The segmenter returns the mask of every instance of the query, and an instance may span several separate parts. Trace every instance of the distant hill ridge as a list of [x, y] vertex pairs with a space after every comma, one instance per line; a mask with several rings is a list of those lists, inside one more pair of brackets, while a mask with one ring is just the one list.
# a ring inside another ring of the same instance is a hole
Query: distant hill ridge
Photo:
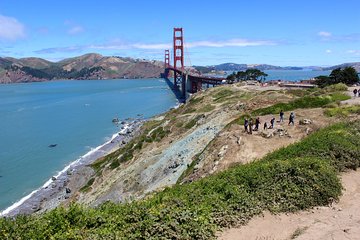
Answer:
[[301, 70], [305, 69], [320, 70], [332, 70], [339, 67], [344, 67], [351, 66], [355, 68], [359, 73], [360, 69], [360, 62], [354, 62], [352, 63], [346, 63], [339, 65], [328, 67], [311, 66], [301, 67], [292, 66], [282, 67], [273, 65], [263, 64], [245, 64], [229, 63], [225, 63], [217, 65], [203, 66], [194, 66], [197, 70], [202, 72], [203, 73], [207, 73], [217, 71], [243, 71], [248, 69], [255, 68], [263, 71], [264, 70]]
[[152, 61], [112, 56], [104, 56], [94, 53], [90, 53], [84, 55], [72, 58], [68, 58], [58, 62], [53, 62], [34, 57], [17, 59], [10, 57], [0, 58], [0, 83], [31, 82], [44, 81], [60, 79], [107, 79], [130, 78], [158, 78], [163, 71], [163, 63], [159, 61]]
[[[18, 59], [10, 57], [0, 57], [0, 83], [33, 82], [54, 80], [61, 79], [108, 79], [131, 78], [158, 78], [164, 70], [162, 61], [147, 60], [141, 59], [135, 59], [127, 57], [109, 56], [105, 56], [95, 53], [90, 53], [81, 56], [65, 59], [58, 62], [52, 62], [44, 59], [32, 57]], [[243, 71], [250, 68], [256, 68], [260, 70], [300, 70], [304, 69], [321, 70], [332, 70], [339, 67], [343, 67], [352, 66], [360, 73], [360, 62], [354, 62], [352, 63], [346, 63], [329, 67], [319, 67], [315, 66], [299, 67], [291, 66], [287, 67], [283, 67], [265, 64], [248, 64], [226, 63], [208, 66], [193, 66], [196, 70], [204, 74], [213, 72], [228, 71]]]

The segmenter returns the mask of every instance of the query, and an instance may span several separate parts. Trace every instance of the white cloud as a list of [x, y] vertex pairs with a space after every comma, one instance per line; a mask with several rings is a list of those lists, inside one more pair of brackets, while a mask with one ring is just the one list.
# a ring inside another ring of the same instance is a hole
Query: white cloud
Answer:
[[73, 35], [74, 35], [84, 32], [84, 28], [82, 26], [76, 25], [77, 26], [73, 26], [68, 30], [68, 34]]
[[21, 23], [16, 19], [12, 17], [8, 17], [6, 16], [0, 15], [0, 39], [9, 40], [16, 40], [25, 37], [25, 28], [23, 24]]
[[332, 50], [328, 49], [325, 51], [327, 54], [331, 54], [332, 52]]
[[355, 56], [360, 56], [360, 50], [348, 50], [347, 53], [357, 55]]
[[[206, 47], [214, 47], [218, 48], [225, 47], [238, 47], [255, 46], [272, 45], [276, 45], [276, 43], [272, 41], [252, 41], [244, 39], [229, 39], [231, 40], [219, 41], [204, 41], [186, 42], [185, 45], [187, 48]], [[154, 44], [140, 43], [129, 44], [123, 43], [110, 43], [112, 44], [96, 45], [92, 45], [88, 47], [95, 49], [112, 49], [116, 50], [127, 49], [147, 49], [151, 50], [162, 49], [168, 49], [172, 48], [172, 44], [162, 43], [152, 43]]]
[[240, 47], [255, 46], [276, 45], [276, 43], [272, 41], [253, 41], [245, 39], [229, 39], [231, 40], [219, 41], [200, 41], [187, 43], [186, 45], [188, 48], [201, 47], [215, 47], [219, 48], [224, 47]]
[[324, 31], [320, 31], [319, 33], [318, 31], [318, 36], [325, 37], [331, 37], [332, 35], [332, 33]]
[[[58, 47], [42, 49], [33, 52], [38, 53], [51, 53], [62, 52], [79, 51], [83, 51], [87, 49], [100, 50], [121, 50], [130, 49], [153, 50], [157, 50], [172, 49], [172, 43], [128, 43], [117, 41], [109, 43], [96, 45], [71, 46], [65, 47]], [[259, 41], [254, 41], [243, 39], [229, 39], [231, 40], [219, 41], [204, 41], [186, 42], [185, 45], [187, 48], [206, 47], [214, 47], [218, 48], [225, 47], [237, 47], [258, 46], [262, 46], [277, 45], [277, 43], [273, 41], [265, 41], [267, 40]]]

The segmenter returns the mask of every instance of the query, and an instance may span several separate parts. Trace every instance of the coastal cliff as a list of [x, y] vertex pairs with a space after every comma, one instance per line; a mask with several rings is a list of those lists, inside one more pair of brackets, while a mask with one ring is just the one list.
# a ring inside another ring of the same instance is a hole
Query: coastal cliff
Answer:
[[136, 59], [111, 56], [103, 56], [99, 54], [91, 53], [76, 57], [70, 58], [57, 62], [52, 62], [39, 58], [25, 58], [17, 59], [8, 57], [4, 58], [0, 58], [0, 83], [32, 82], [36, 82], [54, 80], [74, 79], [78, 80], [87, 79], [108, 79], [131, 78], [158, 78], [163, 71], [163, 63], [158, 61], [150, 61], [143, 59]]
[[[49, 234], [55, 237], [65, 233], [69, 236], [87, 239], [95, 239], [100, 237], [136, 239], [140, 238], [205, 239], [215, 238], [216, 231], [223, 228], [247, 223], [250, 219], [264, 212], [291, 212], [329, 204], [340, 197], [341, 187], [338, 177], [339, 172], [359, 167], [359, 138], [360, 128], [358, 99], [351, 99], [344, 85], [322, 89], [294, 90], [275, 87], [250, 86], [236, 84], [212, 88], [193, 95], [188, 102], [148, 121], [110, 153], [75, 171], [70, 171], [62, 189], [48, 199], [44, 199], [36, 209], [41, 214], [26, 217], [25, 222], [34, 222], [34, 229], [46, 228], [53, 229], [43, 233], [38, 230], [24, 231], [21, 224], [12, 225], [11, 220], [0, 220], [0, 225], [13, 226], [15, 230], [11, 234], [20, 232], [30, 238], [35, 232], [45, 237]], [[295, 112], [296, 120], [294, 126], [277, 120], [272, 128], [262, 128], [265, 121], [270, 127], [270, 120], [274, 117], [278, 120], [279, 110], [284, 110], [286, 121], [291, 112]], [[244, 131], [243, 119], [260, 117], [261, 126], [250, 134]], [[68, 228], [58, 229], [57, 221], [70, 223]], [[342, 116], [347, 116], [351, 121], [344, 121]]]

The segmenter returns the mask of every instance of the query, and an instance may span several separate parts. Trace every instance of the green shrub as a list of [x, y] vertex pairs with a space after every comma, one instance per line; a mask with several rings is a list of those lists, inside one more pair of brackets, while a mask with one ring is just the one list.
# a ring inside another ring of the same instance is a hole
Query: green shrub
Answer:
[[[306, 96], [294, 100], [288, 103], [278, 103], [269, 107], [257, 109], [252, 112], [252, 115], [259, 115], [276, 114], [280, 112], [281, 110], [286, 111], [291, 111], [295, 109], [302, 108], [312, 108], [321, 107], [333, 101], [331, 97], [329, 96], [324, 97], [322, 96], [312, 97], [314, 96]], [[338, 97], [340, 96], [335, 96]]]
[[325, 109], [324, 114], [330, 117], [336, 116], [337, 117], [347, 117], [351, 114], [360, 114], [360, 105], [357, 105], [353, 106], [345, 106], [329, 108]]
[[303, 157], [320, 157], [324, 160], [330, 163], [333, 167], [339, 171], [343, 171], [347, 169], [355, 169], [360, 166], [360, 121], [356, 121], [352, 123], [338, 123], [318, 131], [314, 133], [302, 141], [291, 145], [269, 154], [263, 159], [266, 161]]
[[326, 92], [327, 91], [330, 92], [334, 92], [347, 91], [348, 89], [347, 85], [343, 83], [338, 83], [336, 84], [330, 85], [324, 88]]

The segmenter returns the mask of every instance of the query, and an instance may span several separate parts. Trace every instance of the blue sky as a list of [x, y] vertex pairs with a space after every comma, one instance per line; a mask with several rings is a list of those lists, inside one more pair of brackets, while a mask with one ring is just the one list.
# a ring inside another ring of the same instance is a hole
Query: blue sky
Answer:
[[239, 0], [191, 0], [176, 1], [154, 0], [133, 0], [129, 1], [113, 0], [92, 1], [72, 0], [51, 1], [47, 0], [0, 0], [0, 56], [23, 57], [39, 57], [54, 61], [87, 53], [94, 52], [109, 56], [113, 55], [127, 57], [163, 60], [164, 49], [171, 46], [173, 27], [183, 27], [186, 47], [185, 60], [187, 65], [208, 65], [229, 62], [253, 64], [260, 63], [284, 66], [306, 66], [315, 65], [326, 66], [349, 62], [360, 62], [360, 0], [303, 0], [299, 1], [281, 0], [253, 0], [249, 1]]

